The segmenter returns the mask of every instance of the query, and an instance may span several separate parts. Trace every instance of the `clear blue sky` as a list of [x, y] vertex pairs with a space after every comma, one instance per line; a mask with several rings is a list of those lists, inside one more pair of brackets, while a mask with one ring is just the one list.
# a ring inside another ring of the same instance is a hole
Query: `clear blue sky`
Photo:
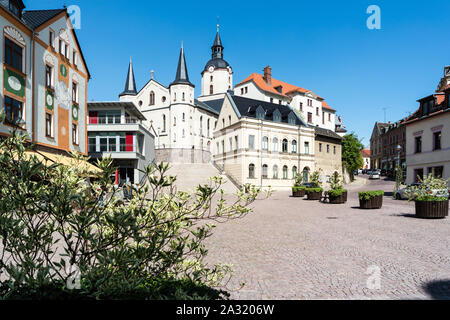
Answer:
[[[184, 42], [190, 79], [196, 86], [196, 96], [200, 93], [201, 71], [210, 57], [210, 50], [216, 30], [217, 16], [220, 16], [221, 36], [225, 48], [224, 57], [233, 67], [235, 85], [253, 72], [261, 73], [264, 66], [271, 65], [273, 77], [314, 91], [325, 99], [342, 116], [347, 129], [356, 133], [367, 146], [375, 121], [384, 121], [382, 108], [386, 106], [386, 121], [396, 121], [417, 109], [417, 99], [433, 93], [443, 73], [443, 65], [450, 65], [450, 42], [448, 36], [450, 0], [408, 1], [404, 0], [290, 1], [277, 2], [251, 1], [130, 1], [84, 0], [80, 1], [48, 0], [25, 0], [28, 9], [42, 9], [61, 8], [64, 4], [81, 6], [82, 27], [77, 33], [92, 76], [88, 90], [89, 100], [118, 100], [117, 96], [123, 89], [130, 55], [133, 59], [138, 90], [149, 80], [151, 70], [155, 71], [155, 79], [166, 85], [174, 79], [181, 40]], [[371, 3], [381, 7], [381, 30], [368, 30], [366, 9]]]

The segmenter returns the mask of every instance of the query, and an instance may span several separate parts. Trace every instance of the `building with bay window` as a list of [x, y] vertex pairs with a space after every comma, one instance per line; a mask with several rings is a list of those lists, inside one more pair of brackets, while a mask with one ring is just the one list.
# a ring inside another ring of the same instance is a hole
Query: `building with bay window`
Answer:
[[138, 170], [143, 170], [155, 159], [154, 148], [154, 137], [145, 124], [146, 119], [139, 109], [131, 102], [88, 102], [88, 145], [89, 155], [93, 160], [107, 157], [111, 157], [113, 161], [113, 165], [117, 168], [113, 178], [116, 185], [121, 185], [128, 181], [133, 184], [142, 184], [144, 174]]
[[53, 154], [70, 156], [70, 152], [75, 151], [87, 156], [88, 150], [86, 125], [87, 113], [87, 86], [90, 75], [80, 45], [66, 9], [26, 11], [22, 0], [0, 0], [0, 22], [2, 50], [0, 50], [0, 61], [3, 74], [0, 78], [2, 110], [6, 115], [5, 121], [0, 124], [0, 136], [9, 136], [13, 130], [26, 134], [30, 142], [36, 143], [36, 150]]

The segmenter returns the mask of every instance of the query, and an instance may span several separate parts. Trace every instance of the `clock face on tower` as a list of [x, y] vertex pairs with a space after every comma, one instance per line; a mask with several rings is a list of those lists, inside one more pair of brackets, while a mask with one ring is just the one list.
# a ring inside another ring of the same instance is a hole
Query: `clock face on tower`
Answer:
[[214, 67], [212, 66], [211, 65], [208, 69], [208, 70], [211, 74], [214, 70]]

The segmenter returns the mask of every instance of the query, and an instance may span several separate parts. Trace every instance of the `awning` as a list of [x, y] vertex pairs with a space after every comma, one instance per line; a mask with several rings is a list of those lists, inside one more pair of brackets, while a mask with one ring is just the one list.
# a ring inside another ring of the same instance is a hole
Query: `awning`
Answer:
[[84, 160], [81, 160], [77, 159], [67, 156], [61, 155], [57, 155], [52, 153], [41, 151], [37, 151], [39, 152], [34, 152], [40, 156], [42, 156], [47, 159], [55, 163], [68, 166], [77, 167], [81, 169], [82, 171], [93, 174], [98, 174], [102, 173], [102, 170], [94, 165]]
[[[83, 171], [90, 174], [101, 174], [102, 170], [94, 165], [84, 160], [80, 160], [67, 156], [54, 154], [49, 152], [41, 151], [36, 151], [28, 150], [24, 152], [24, 156], [28, 159], [33, 156], [37, 158], [42, 163], [51, 165], [53, 163], [57, 163], [62, 165], [73, 166], [80, 168]], [[14, 158], [17, 159], [17, 153]], [[3, 152], [0, 148], [0, 153]]]

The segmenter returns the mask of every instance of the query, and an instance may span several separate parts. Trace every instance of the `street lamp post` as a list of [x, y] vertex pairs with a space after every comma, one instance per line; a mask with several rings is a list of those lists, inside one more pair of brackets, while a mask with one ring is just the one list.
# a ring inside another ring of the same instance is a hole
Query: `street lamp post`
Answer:
[[402, 150], [402, 149], [401, 145], [397, 145], [396, 150], [397, 148], [397, 168], [396, 185], [396, 192], [399, 189], [401, 176], [399, 175], [403, 173], [400, 167], [400, 154]]

